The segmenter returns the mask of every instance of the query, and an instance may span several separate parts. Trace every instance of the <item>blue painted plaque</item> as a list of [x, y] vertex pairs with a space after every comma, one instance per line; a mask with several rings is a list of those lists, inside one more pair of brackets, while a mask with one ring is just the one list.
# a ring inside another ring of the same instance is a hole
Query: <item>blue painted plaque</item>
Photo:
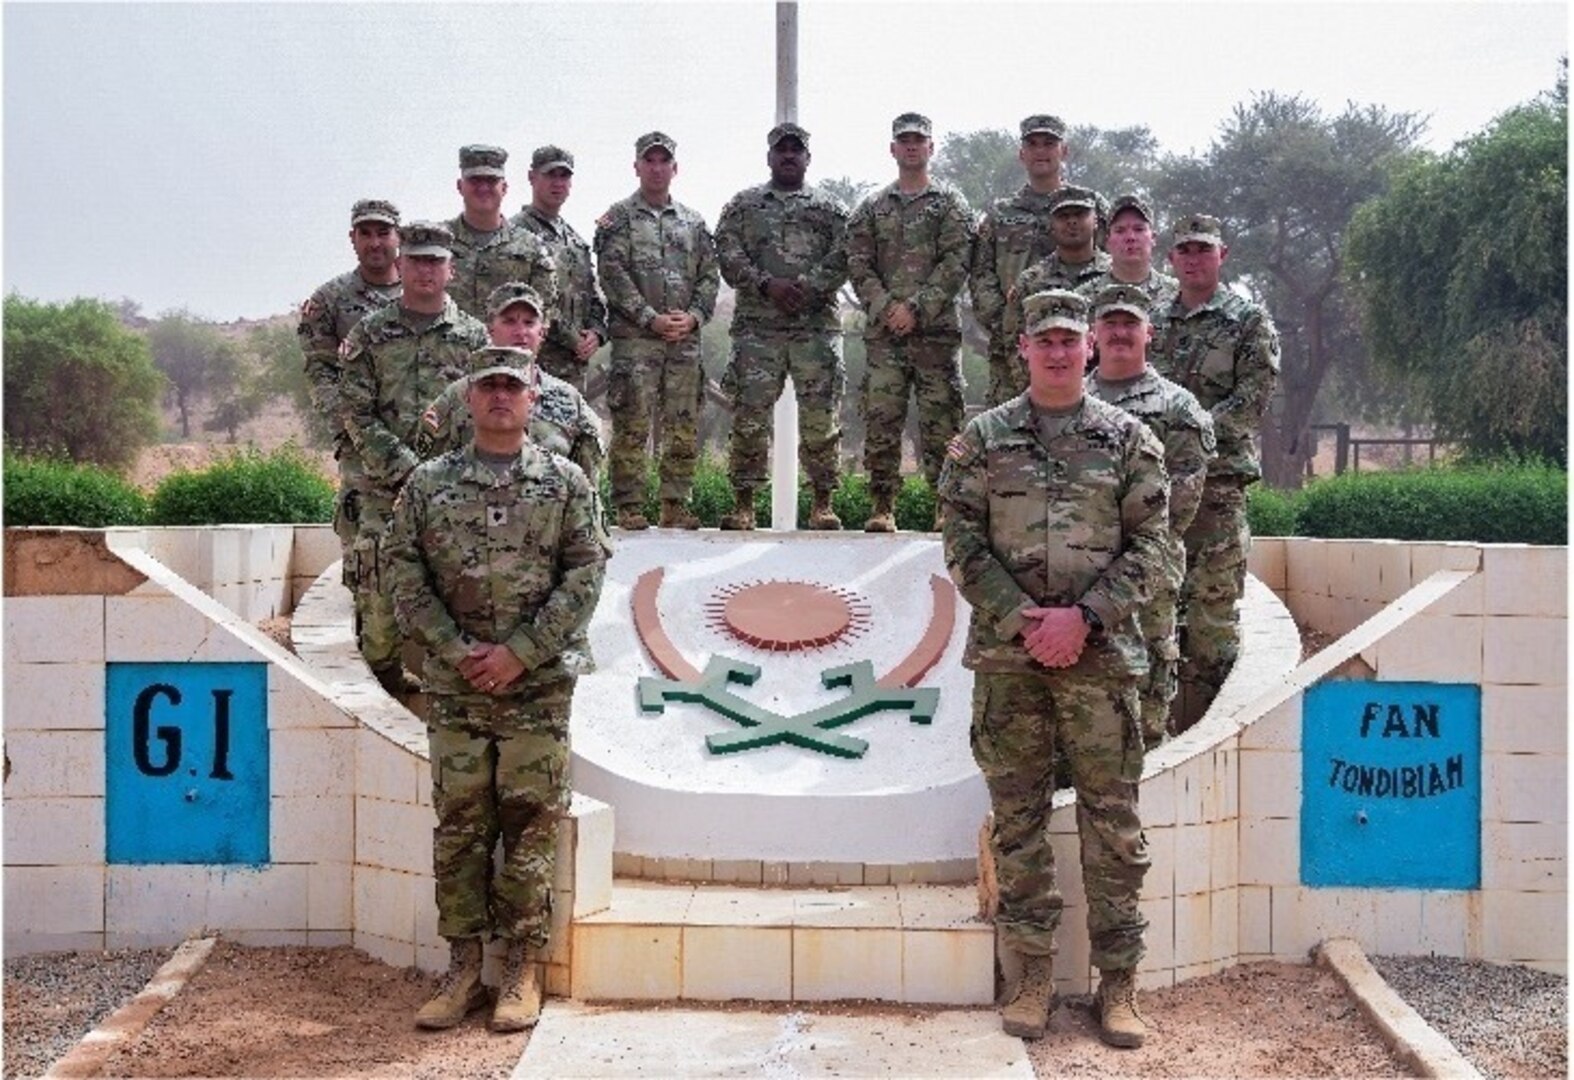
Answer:
[[1478, 685], [1356, 681], [1322, 682], [1305, 692], [1302, 731], [1301, 880], [1306, 885], [1470, 889], [1480, 885], [1480, 689]]
[[263, 864], [269, 860], [269, 764], [267, 669], [264, 663], [111, 663], [106, 666], [106, 860], [113, 864]]

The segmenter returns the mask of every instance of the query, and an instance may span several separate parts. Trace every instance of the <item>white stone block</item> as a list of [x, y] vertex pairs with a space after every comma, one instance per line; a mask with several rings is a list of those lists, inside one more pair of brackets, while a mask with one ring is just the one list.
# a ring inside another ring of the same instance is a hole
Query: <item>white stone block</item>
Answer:
[[1482, 681], [1488, 683], [1513, 684], [1566, 685], [1568, 670], [1567, 619], [1532, 616], [1500, 616], [1487, 618]]
[[1482, 753], [1517, 753], [1566, 755], [1568, 751], [1568, 695], [1566, 685], [1543, 686], [1487, 684], [1482, 686]]
[[1239, 820], [1229, 820], [1212, 823], [1209, 827], [1210, 853], [1210, 887], [1214, 890], [1235, 888], [1239, 881]]
[[[365, 952], [373, 958], [381, 962], [397, 968], [407, 968], [416, 966], [416, 949], [412, 941], [389, 938], [359, 930], [353, 936], [354, 947]], [[448, 962], [445, 949], [441, 967], [446, 968]], [[438, 970], [434, 968], [425, 970]]]
[[1271, 917], [1272, 890], [1265, 886], [1241, 886], [1237, 892], [1238, 946], [1241, 954], [1272, 954]]
[[1145, 888], [1142, 897], [1139, 901], [1139, 909], [1148, 924], [1143, 936], [1145, 953], [1138, 966], [1139, 972], [1161, 970], [1173, 972], [1174, 964], [1174, 905], [1171, 897], [1150, 898]]
[[1480, 619], [1468, 617], [1447, 617], [1421, 614], [1403, 623], [1376, 643], [1376, 664], [1379, 679], [1386, 681], [1420, 681], [1460, 683], [1481, 681], [1483, 669], [1483, 625]]
[[1550, 961], [1565, 961], [1567, 953], [1567, 893], [1562, 891], [1537, 893], [1484, 890], [1481, 894], [1484, 959], [1502, 963]]
[[1080, 838], [1074, 835], [1052, 834], [1050, 838], [1051, 848], [1054, 854], [1057, 886], [1067, 904], [1083, 903], [1084, 883], [1080, 855]]
[[1234, 821], [1239, 817], [1240, 793], [1240, 746], [1238, 736], [1217, 747], [1213, 753], [1215, 780], [1218, 795], [1218, 812], [1215, 821]]
[[363, 727], [358, 734], [356, 791], [359, 795], [412, 805], [416, 804], [418, 774], [423, 771], [430, 775], [431, 763], [376, 732]]
[[1300, 850], [1299, 819], [1258, 819], [1243, 816], [1240, 821], [1239, 840], [1239, 876], [1241, 885], [1295, 886], [1300, 882], [1299, 854]]
[[1150, 864], [1143, 883], [1142, 893], [1144, 897], [1169, 897], [1176, 894], [1176, 839], [1178, 827], [1164, 827], [1154, 828], [1144, 825], [1144, 833], [1147, 839]]
[[1239, 896], [1237, 888], [1219, 888], [1212, 893], [1210, 906], [1211, 922], [1210, 936], [1211, 944], [1211, 959], [1233, 965], [1239, 952]]
[[941, 929], [905, 934], [902, 940], [902, 1001], [915, 1004], [990, 1005], [994, 999], [994, 935], [975, 926], [970, 929]]
[[4, 803], [3, 822], [5, 866], [102, 865], [105, 860], [105, 820], [104, 799], [100, 797], [29, 799], [7, 798]]
[[1457, 892], [1425, 891], [1420, 893], [1421, 923], [1416, 948], [1416, 954], [1435, 953], [1448, 956], [1463, 957], [1473, 955], [1467, 944], [1471, 936], [1470, 926], [1473, 911], [1479, 916], [1478, 892]]
[[4, 782], [8, 806], [11, 799], [86, 796], [103, 796], [105, 792], [105, 738], [103, 730], [11, 730], [7, 729], [5, 737], [5, 752], [11, 767], [10, 777]]
[[208, 888], [208, 925], [211, 930], [243, 929], [272, 931], [297, 930], [303, 934], [308, 925], [308, 867], [300, 864], [275, 864], [259, 868], [211, 867]]
[[293, 796], [275, 797], [270, 800], [270, 856], [273, 861], [284, 863], [352, 862], [354, 858], [354, 801], [347, 795]]
[[291, 946], [306, 946], [309, 942], [309, 933], [302, 929], [294, 930], [246, 930], [226, 931], [224, 935], [225, 939], [243, 946], [265, 948], [275, 948]]
[[358, 864], [415, 873], [430, 872], [432, 832], [437, 822], [433, 810], [408, 803], [396, 803], [378, 799], [358, 798], [355, 807], [355, 860]]
[[281, 665], [276, 664], [269, 667], [269, 726], [273, 729], [353, 728], [357, 726], [354, 719], [325, 695], [326, 688], [302, 679], [295, 672], [287, 670]]
[[682, 947], [681, 998], [693, 1000], [722, 1001], [740, 999], [775, 1001], [790, 1000], [792, 995], [792, 929], [788, 927], [714, 926], [690, 926], [683, 929]]
[[105, 669], [102, 660], [90, 663], [19, 663], [7, 657], [3, 672], [5, 709], [4, 724], [8, 731], [47, 729], [103, 730], [106, 710]]
[[0, 608], [4, 629], [5, 664], [62, 663], [100, 663], [105, 659], [104, 644], [105, 597], [76, 594], [55, 596], [7, 596]]
[[579, 923], [574, 926], [572, 996], [581, 1000], [671, 1000], [679, 997], [681, 990], [681, 928], [675, 925], [658, 926]]
[[1211, 855], [1211, 824], [1200, 823], [1180, 826], [1176, 829], [1175, 874], [1175, 892], [1177, 896], [1208, 892], [1210, 887]]
[[1302, 796], [1301, 757], [1299, 752], [1267, 750], [1243, 750], [1240, 756], [1241, 816], [1248, 818], [1290, 818], [1299, 816]]
[[675, 925], [685, 921], [696, 891], [694, 886], [648, 881], [627, 880], [614, 882], [612, 905], [608, 910], [589, 915], [580, 920], [579, 925], [604, 924], [637, 925]]
[[[1481, 823], [1481, 888], [1516, 891], [1567, 891], [1567, 827], [1561, 822], [1515, 823], [1488, 820]], [[11, 857], [8, 845], [7, 858]]]
[[793, 996], [795, 1000], [806, 1001], [857, 998], [890, 1001], [902, 1001], [902, 932], [896, 929], [810, 926], [799, 925], [793, 929]]
[[1248, 572], [1257, 578], [1269, 589], [1277, 594], [1281, 594], [1287, 589], [1287, 558], [1284, 538], [1272, 537], [1253, 537], [1248, 554]]
[[1314, 596], [1331, 596], [1329, 567], [1330, 547], [1327, 541], [1304, 538], [1287, 538], [1285, 542], [1286, 556], [1286, 584], [1288, 592]]
[[1482, 548], [1482, 561], [1485, 613], [1489, 615], [1543, 616], [1566, 619], [1568, 591], [1568, 549], [1564, 547], [1549, 547], [1506, 545], [1487, 545]]
[[123, 935], [139, 933], [173, 936], [177, 940], [205, 930], [208, 925], [207, 899], [209, 884], [208, 867], [201, 865], [115, 865], [108, 867], [104, 922], [107, 931]]
[[[1363, 540], [1329, 539], [1324, 541], [1327, 555], [1328, 594], [1337, 599], [1360, 595], [1361, 581], [1360, 567], [1366, 544]], [[1371, 575], [1371, 584], [1375, 589], [1376, 575], [1374, 571]]]
[[1139, 791], [1139, 812], [1145, 828], [1161, 827], [1176, 824], [1175, 784], [1174, 773], [1169, 770], [1165, 770], [1142, 778]]
[[409, 943], [413, 954], [414, 940], [414, 875], [375, 867], [356, 866], [353, 873], [354, 916], [356, 934], [367, 933], [390, 939]]
[[352, 890], [353, 868], [349, 863], [325, 862], [307, 866], [307, 928], [312, 931], [349, 931], [353, 924]]
[[313, 579], [317, 578], [342, 557], [342, 544], [330, 524], [317, 525], [296, 525], [293, 529], [293, 546], [289, 566], [290, 574], [297, 576], [303, 576]]
[[1180, 764], [1175, 770], [1175, 789], [1178, 825], [1200, 824], [1207, 820], [1206, 811], [1212, 780], [1211, 758], [1206, 754], [1200, 754]]
[[575, 849], [573, 871], [573, 914], [577, 916], [607, 909], [612, 901], [612, 856], [615, 830], [613, 808], [609, 805], [577, 794], [573, 797], [571, 811], [575, 832]]
[[1067, 905], [1063, 910], [1061, 923], [1055, 936], [1057, 951], [1054, 966], [1056, 992], [1062, 994], [1086, 994], [1091, 988], [1091, 974], [1090, 945], [1086, 926], [1087, 910], [1085, 906]]
[[58, 866], [28, 867], [7, 865], [2, 876], [7, 941], [12, 937], [12, 927], [25, 928], [27, 936], [102, 933], [105, 927], [105, 870], [103, 866]]
[[1423, 931], [1423, 892], [1419, 890], [1397, 889], [1371, 890], [1374, 923], [1372, 939], [1365, 944], [1369, 951], [1384, 955], [1402, 955], [1418, 953]]
[[1212, 897], [1207, 892], [1189, 895], [1176, 896], [1174, 903], [1174, 961], [1177, 968], [1211, 961], [1213, 950], [1213, 920], [1211, 907]]
[[282, 728], [270, 735], [270, 783], [273, 796], [310, 795], [328, 796], [353, 794], [355, 773], [355, 732], [351, 729], [313, 728]]
[[[1303, 694], [1296, 693], [1244, 727], [1240, 733], [1240, 745], [1242, 753], [1252, 750], [1299, 750], [1301, 739]], [[1243, 807], [1242, 814], [1248, 810]]]
[[130, 595], [105, 598], [105, 637], [106, 659], [112, 662], [177, 662], [194, 660], [215, 625], [209, 618], [177, 596], [164, 593], [152, 595]]
[[1563, 825], [1567, 823], [1568, 761], [1567, 756], [1515, 754], [1484, 754], [1482, 760], [1483, 820], [1507, 822], [1549, 822]]
[[[417, 878], [412, 886], [415, 914], [415, 940], [418, 948], [445, 945], [445, 940], [439, 933], [439, 915], [433, 878], [429, 875]], [[559, 913], [555, 908], [551, 919], [553, 927], [559, 925]]]

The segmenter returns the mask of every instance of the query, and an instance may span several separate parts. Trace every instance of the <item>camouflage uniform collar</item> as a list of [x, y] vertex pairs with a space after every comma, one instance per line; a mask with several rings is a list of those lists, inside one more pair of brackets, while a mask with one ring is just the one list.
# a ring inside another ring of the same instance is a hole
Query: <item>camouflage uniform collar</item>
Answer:
[[944, 190], [940, 183], [931, 178], [926, 187], [921, 191], [914, 193], [906, 193], [900, 190], [899, 181], [893, 181], [880, 191], [880, 198], [892, 198], [902, 201], [911, 202], [941, 194]]
[[[432, 322], [425, 327], [425, 332], [456, 322], [460, 313], [457, 305], [452, 296], [445, 294], [445, 300], [443, 310], [434, 317]], [[405, 320], [402, 301], [395, 301], [392, 305], [394, 312], [394, 319], [413, 332], [423, 332]]]
[[1015, 197], [1018, 202], [1036, 207], [1047, 206], [1054, 192], [1037, 192], [1028, 184], [1024, 184]]
[[519, 453], [511, 465], [507, 476], [501, 475], [480, 459], [473, 439], [466, 444], [463, 450], [463, 463], [459, 479], [485, 488], [502, 487], [530, 475], [530, 467], [539, 451], [527, 434]]
[[1233, 295], [1225, 283], [1221, 280], [1212, 295], [1203, 304], [1191, 309], [1186, 308], [1181, 294], [1178, 289], [1169, 309], [1172, 315], [1183, 318], [1197, 315], [1204, 312], [1223, 310]]
[[807, 182], [797, 189], [788, 189], [779, 187], [772, 181], [768, 181], [759, 189], [764, 196], [786, 199], [791, 198], [812, 198], [813, 190]]
[[523, 209], [522, 213], [560, 233], [566, 224], [561, 214], [555, 217], [550, 217], [542, 213], [532, 204], [527, 204]]
[[[1025, 391], [1005, 405], [1007, 420], [1014, 429], [1036, 436], [1037, 431], [1037, 423], [1034, 406], [1029, 391]], [[1071, 418], [1067, 431], [1077, 431], [1088, 427], [1090, 395], [1085, 391]]]
[[511, 227], [507, 217], [503, 215], [499, 229], [488, 231], [476, 229], [467, 222], [462, 212], [448, 224], [451, 232], [458, 238], [462, 233], [464, 237], [472, 239], [486, 237], [490, 238], [503, 237], [511, 231]]
[[648, 202], [641, 191], [637, 190], [625, 201], [628, 208], [659, 216], [668, 212], [681, 216], [683, 209], [680, 203], [669, 194], [668, 201], [664, 206], [656, 206]]

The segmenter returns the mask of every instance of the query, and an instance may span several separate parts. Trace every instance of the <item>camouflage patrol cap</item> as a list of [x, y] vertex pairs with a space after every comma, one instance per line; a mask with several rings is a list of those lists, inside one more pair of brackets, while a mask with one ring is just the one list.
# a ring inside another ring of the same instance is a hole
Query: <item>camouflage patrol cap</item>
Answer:
[[1173, 247], [1188, 242], [1199, 242], [1215, 246], [1223, 246], [1222, 227], [1221, 222], [1215, 217], [1203, 214], [1194, 214], [1178, 220], [1174, 226]]
[[1127, 312], [1148, 321], [1152, 298], [1147, 291], [1136, 285], [1121, 283], [1111, 283], [1099, 289], [1091, 298], [1093, 317], [1097, 320], [1116, 312]]
[[508, 308], [521, 303], [528, 305], [540, 316], [545, 314], [546, 308], [537, 290], [527, 283], [515, 281], [506, 283], [495, 288], [488, 296], [486, 311], [489, 320], [496, 317]]
[[1086, 298], [1074, 292], [1056, 289], [1038, 292], [1026, 298], [1023, 302], [1025, 331], [1029, 336], [1038, 334], [1050, 329], [1061, 328], [1085, 333], [1089, 327], [1088, 319], [1089, 305]]
[[772, 128], [767, 136], [768, 147], [774, 148], [781, 140], [788, 138], [795, 138], [807, 149], [809, 145], [810, 136], [807, 131], [795, 123], [785, 122]]
[[353, 204], [351, 215], [351, 228], [363, 222], [380, 222], [398, 228], [400, 221], [399, 211], [395, 205], [388, 201], [376, 199], [362, 199]]
[[472, 384], [492, 375], [498, 374], [510, 376], [527, 386], [534, 385], [537, 375], [534, 354], [528, 350], [514, 347], [489, 345], [476, 350], [469, 355], [468, 376]]
[[658, 147], [662, 148], [675, 157], [677, 144], [671, 137], [659, 131], [653, 131], [640, 136], [635, 143], [636, 158], [642, 158], [650, 150]]
[[565, 169], [572, 174], [575, 169], [574, 157], [570, 151], [551, 144], [535, 148], [532, 154], [530, 167], [532, 171], [548, 172], [554, 169]]
[[1155, 222], [1151, 206], [1146, 200], [1136, 193], [1126, 193], [1118, 196], [1111, 204], [1108, 215], [1108, 220], [1112, 222], [1116, 216], [1124, 210], [1131, 209], [1140, 214], [1151, 226]]
[[1064, 121], [1060, 118], [1049, 114], [1035, 114], [1021, 121], [1020, 128], [1020, 138], [1025, 141], [1030, 135], [1038, 133], [1048, 134], [1057, 139], [1064, 139], [1065, 127]]
[[919, 113], [909, 112], [897, 116], [892, 123], [892, 135], [893, 139], [907, 133], [918, 133], [928, 138], [932, 135], [932, 126], [929, 118]]
[[501, 178], [505, 176], [504, 168], [508, 155], [506, 150], [496, 146], [480, 144], [462, 146], [459, 151], [459, 161], [461, 177], [488, 176]]
[[451, 231], [441, 223], [422, 221], [412, 223], [402, 231], [401, 253], [406, 256], [438, 256], [451, 259], [453, 239]]
[[1051, 213], [1055, 213], [1063, 209], [1084, 209], [1098, 211], [1098, 195], [1090, 189], [1073, 186], [1064, 186], [1052, 193], [1049, 200]]

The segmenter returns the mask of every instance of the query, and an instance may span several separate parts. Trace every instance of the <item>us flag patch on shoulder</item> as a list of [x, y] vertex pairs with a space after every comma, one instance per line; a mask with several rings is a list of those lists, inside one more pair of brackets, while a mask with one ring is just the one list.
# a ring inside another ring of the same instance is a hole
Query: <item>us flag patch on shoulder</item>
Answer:
[[948, 442], [946, 452], [948, 458], [961, 461], [968, 456], [967, 445], [960, 434], [955, 436]]

